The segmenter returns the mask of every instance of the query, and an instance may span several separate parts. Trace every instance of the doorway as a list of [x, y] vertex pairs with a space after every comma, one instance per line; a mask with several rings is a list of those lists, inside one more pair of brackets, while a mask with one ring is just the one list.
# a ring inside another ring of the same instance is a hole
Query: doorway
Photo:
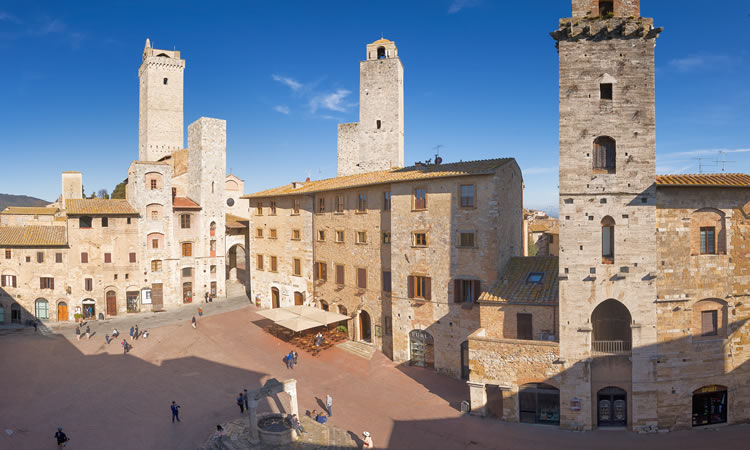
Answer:
[[434, 368], [434, 339], [429, 333], [423, 330], [413, 330], [409, 333], [410, 343], [410, 365], [428, 368]]
[[96, 319], [96, 312], [95, 301], [92, 299], [86, 299], [82, 301], [83, 309], [83, 319], [94, 320]]
[[11, 323], [20, 324], [21, 322], [21, 310], [20, 306], [16, 303], [15, 303], [11, 305]]
[[5, 322], [5, 309], [3, 305], [0, 305], [0, 325], [3, 325]]
[[274, 287], [271, 289], [272, 293], [272, 308], [280, 308], [280, 296], [279, 289]]
[[59, 302], [57, 308], [57, 321], [67, 321], [69, 317], [68, 316], [68, 307], [66, 303], [64, 302]]
[[555, 425], [559, 425], [560, 421], [560, 395], [558, 389], [550, 385], [539, 383], [531, 383], [520, 387], [519, 395], [520, 422], [525, 423]]
[[487, 405], [487, 413], [489, 416], [501, 419], [503, 418], [503, 400], [502, 391], [500, 387], [496, 385], [486, 385]]
[[693, 427], [723, 423], [727, 423], [727, 413], [728, 395], [726, 387], [717, 385], [710, 385], [699, 389], [693, 392], [692, 409], [692, 425]]
[[[138, 301], [139, 291], [126, 291], [126, 295], [127, 313], [134, 313], [139, 311], [138, 305]], [[152, 292], [152, 300], [153, 298], [153, 290]]]
[[627, 426], [627, 393], [622, 389], [615, 387], [608, 387], [599, 391], [597, 395], [598, 427], [623, 427]]
[[300, 292], [295, 292], [294, 295], [294, 304], [299, 306], [304, 304], [304, 297], [302, 293]]
[[117, 312], [116, 295], [114, 291], [108, 291], [106, 294], [106, 311], [108, 316], [116, 316]]
[[360, 337], [360, 341], [371, 342], [371, 320], [370, 315], [364, 310], [360, 312], [359, 319]]
[[163, 283], [152, 283], [152, 309], [158, 310], [163, 308]]

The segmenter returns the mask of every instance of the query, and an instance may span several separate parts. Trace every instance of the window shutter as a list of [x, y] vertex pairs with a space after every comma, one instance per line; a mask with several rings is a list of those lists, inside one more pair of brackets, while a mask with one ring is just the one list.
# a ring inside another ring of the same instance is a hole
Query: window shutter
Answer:
[[314, 267], [314, 280], [316, 281], [320, 279], [319, 272], [320, 264], [318, 263], [316, 263]]
[[425, 277], [425, 287], [424, 298], [427, 300], [431, 300], [431, 278], [429, 277]]
[[12, 283], [12, 287], [17, 287], [17, 285], [16, 276], [12, 276], [12, 280], [11, 278]]
[[135, 252], [131, 252], [129, 255], [129, 259], [131, 263], [135, 263], [136, 261], [136, 254]]
[[321, 263], [321, 279], [325, 281], [326, 279], [327, 281], [327, 266], [325, 263]]
[[481, 281], [479, 280], [474, 280], [473, 283], [473, 291], [474, 296], [473, 301], [475, 302], [479, 299], [481, 292]]
[[84, 252], [82, 252], [81, 255], [81, 263], [88, 263], [88, 253]]
[[0, 287], [5, 287], [6, 285], [6, 281], [5, 283], [6, 278], [7, 277], [3, 276], [1, 277], [0, 278]]
[[408, 298], [414, 298], [414, 277], [412, 276], [408, 276], [407, 279], [408, 294]]
[[50, 278], [50, 289], [54, 289], [54, 278]]
[[461, 303], [461, 291], [460, 293], [461, 281], [457, 279], [455, 280], [454, 281], [454, 303]]

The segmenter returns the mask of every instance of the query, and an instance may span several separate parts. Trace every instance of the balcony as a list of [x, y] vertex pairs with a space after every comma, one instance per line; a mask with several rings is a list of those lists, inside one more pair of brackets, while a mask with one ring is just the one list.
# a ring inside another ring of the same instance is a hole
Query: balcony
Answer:
[[613, 355], [631, 355], [632, 349], [632, 345], [631, 341], [617, 340], [599, 340], [592, 342], [592, 355], [596, 356]]

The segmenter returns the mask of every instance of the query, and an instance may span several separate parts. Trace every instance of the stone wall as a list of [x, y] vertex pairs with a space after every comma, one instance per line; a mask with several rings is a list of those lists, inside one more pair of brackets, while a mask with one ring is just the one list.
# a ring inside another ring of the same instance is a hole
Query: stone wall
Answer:
[[346, 176], [358, 173], [361, 173], [357, 165], [360, 161], [359, 138], [358, 123], [338, 124], [337, 153], [337, 177]]
[[517, 339], [517, 314], [532, 314], [532, 331], [534, 340], [546, 341], [552, 339], [557, 341], [558, 331], [558, 305], [551, 305], [515, 304], [491, 302], [481, 302], [480, 307], [480, 322], [488, 338], [503, 339]]

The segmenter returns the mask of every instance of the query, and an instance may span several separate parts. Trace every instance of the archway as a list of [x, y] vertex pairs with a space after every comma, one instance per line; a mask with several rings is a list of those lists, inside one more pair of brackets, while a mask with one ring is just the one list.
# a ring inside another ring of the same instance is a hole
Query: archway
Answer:
[[21, 322], [21, 310], [20, 305], [16, 304], [18, 303], [13, 303], [11, 306], [11, 323], [20, 324]]
[[359, 317], [360, 341], [371, 342], [371, 320], [370, 316], [366, 311], [362, 310], [359, 315]]
[[69, 317], [68, 312], [68, 306], [66, 302], [62, 301], [60, 301], [57, 306], [57, 321], [67, 321]]
[[106, 292], [106, 311], [108, 316], [115, 316], [117, 313], [117, 308], [116, 295], [115, 291], [111, 290]]
[[422, 330], [413, 330], [409, 333], [410, 343], [410, 365], [430, 368], [434, 368], [434, 339], [429, 332]]
[[246, 252], [244, 246], [240, 244], [236, 244], [231, 246], [227, 254], [227, 263], [226, 280], [240, 280], [244, 285], [244, 281], [246, 278]]
[[627, 393], [623, 390], [617, 387], [608, 387], [601, 390], [597, 393], [597, 414], [599, 427], [625, 427], [627, 424]]
[[693, 391], [692, 408], [692, 427], [723, 423], [727, 422], [728, 391], [727, 387], [719, 385], [709, 385]]
[[95, 303], [96, 303], [94, 299], [89, 298], [82, 301], [83, 308], [82, 309], [83, 319], [96, 320], [96, 307]]
[[43, 298], [40, 298], [35, 301], [35, 317], [41, 320], [45, 320], [49, 319], [49, 304], [47, 300]]
[[294, 304], [297, 305], [303, 305], [304, 303], [304, 295], [300, 292], [294, 292]]
[[271, 289], [272, 297], [272, 308], [280, 308], [280, 293], [278, 288], [274, 287]]
[[593, 327], [592, 351], [596, 354], [630, 354], [632, 344], [631, 333], [631, 316], [627, 308], [619, 301], [612, 299], [608, 299], [597, 306], [592, 313], [591, 320]]
[[528, 423], [554, 425], [559, 425], [560, 421], [560, 394], [558, 389], [552, 386], [541, 383], [532, 383], [521, 386], [519, 390], [519, 403], [520, 421], [524, 423]]

